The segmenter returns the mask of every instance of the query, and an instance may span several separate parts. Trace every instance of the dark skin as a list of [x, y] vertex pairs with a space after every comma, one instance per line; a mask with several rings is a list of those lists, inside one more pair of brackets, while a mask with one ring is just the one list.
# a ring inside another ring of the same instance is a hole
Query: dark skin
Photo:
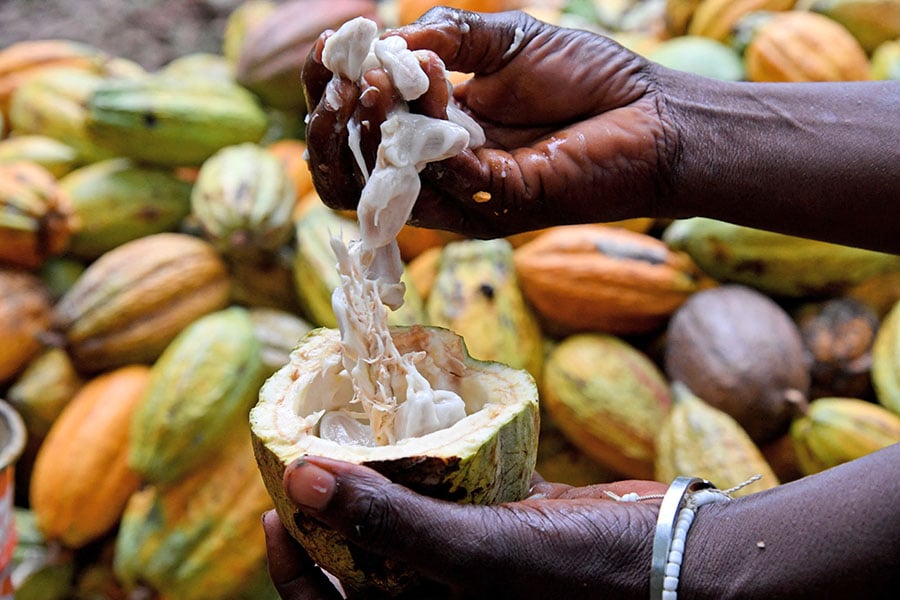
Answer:
[[[891, 252], [900, 251], [900, 143], [900, 83], [772, 84], [722, 83], [664, 69], [595, 34], [559, 29], [518, 13], [482, 15], [437, 8], [399, 32], [411, 48], [432, 50], [420, 61], [433, 82], [425, 96], [410, 103], [411, 110], [443, 118], [449, 98], [438, 58], [451, 70], [475, 73], [474, 79], [454, 89], [453, 99], [485, 128], [486, 145], [425, 168], [412, 223], [482, 237], [494, 237], [558, 224], [605, 221], [642, 216], [678, 218], [699, 215], [756, 227]], [[285, 471], [285, 488], [299, 507], [367, 550], [406, 562], [423, 575], [427, 591], [417, 590], [410, 598], [647, 598], [649, 591], [650, 556], [659, 500], [619, 503], [604, 492], [654, 494], [665, 491], [666, 483], [629, 481], [578, 488], [536, 480], [529, 499], [497, 506], [458, 505], [421, 496], [362, 466], [309, 456]], [[890, 598], [900, 586], [900, 443], [854, 462], [732, 502], [703, 506], [690, 531], [679, 587], [680, 598]], [[372, 124], [363, 133], [363, 151], [371, 167], [378, 142], [377, 125], [398, 100], [385, 72], [369, 72], [364, 85], [336, 79], [320, 64], [322, 39], [303, 70], [308, 103], [312, 109], [307, 136], [313, 180], [325, 203], [337, 208], [354, 208], [363, 183], [347, 147], [346, 124], [350, 117]], [[290, 537], [272, 511], [264, 516], [272, 580], [285, 600], [341, 598], [335, 587]], [[341, 100], [336, 109], [322, 99], [329, 84]], [[517, 28], [525, 35], [509, 54]], [[475, 201], [476, 191], [491, 194], [488, 202]]]

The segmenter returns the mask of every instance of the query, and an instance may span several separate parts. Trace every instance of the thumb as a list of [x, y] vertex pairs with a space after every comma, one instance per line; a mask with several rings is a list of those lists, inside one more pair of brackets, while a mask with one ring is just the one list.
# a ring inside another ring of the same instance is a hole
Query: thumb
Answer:
[[[494, 584], [499, 569], [509, 570], [508, 558], [515, 553], [518, 561], [527, 561], [528, 547], [536, 547], [530, 538], [536, 530], [534, 521], [544, 518], [535, 510], [531, 524], [517, 511], [503, 506], [490, 507], [459, 504], [423, 496], [392, 482], [372, 469], [354, 464], [321, 457], [308, 457], [289, 466], [285, 473], [285, 487], [290, 497], [309, 515], [338, 531], [356, 545], [371, 552], [403, 561], [434, 580], [454, 585], [462, 581], [477, 585]], [[540, 564], [541, 557], [535, 555], [534, 560]]]

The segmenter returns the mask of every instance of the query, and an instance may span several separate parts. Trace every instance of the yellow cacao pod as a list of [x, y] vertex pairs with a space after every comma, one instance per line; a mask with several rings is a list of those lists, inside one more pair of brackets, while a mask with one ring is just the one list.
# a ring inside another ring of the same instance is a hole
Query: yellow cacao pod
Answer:
[[733, 496], [741, 496], [779, 486], [779, 480], [757, 446], [738, 423], [726, 413], [708, 404], [682, 384], [677, 382], [672, 385], [673, 406], [661, 425], [656, 440], [655, 477], [660, 481], [671, 481], [679, 475], [689, 475], [705, 478], [723, 490], [737, 486], [758, 474], [761, 480], [734, 492]]
[[62, 335], [78, 369], [93, 372], [125, 364], [153, 362], [182, 329], [201, 316], [225, 307], [228, 301], [230, 284], [226, 266], [208, 242], [185, 234], [159, 233], [128, 242], [108, 252], [91, 264], [54, 307], [53, 329]]
[[78, 156], [76, 150], [62, 141], [41, 134], [24, 134], [0, 140], [0, 162], [10, 162], [25, 161], [38, 164], [46, 169], [55, 177], [61, 177], [75, 168], [77, 164]]
[[791, 436], [799, 463], [805, 474], [812, 474], [851, 461], [888, 446], [900, 442], [900, 416], [875, 403], [853, 398], [823, 397], [812, 402], [804, 415], [796, 419], [791, 428]]
[[670, 407], [669, 389], [663, 375], [650, 359], [624, 340], [608, 334], [577, 334], [564, 339], [550, 351], [545, 362], [541, 383], [543, 407], [569, 440], [593, 460], [629, 478], [652, 479], [655, 451], [654, 442], [659, 426]]
[[837, 22], [817, 13], [798, 11], [789, 11], [776, 14], [761, 24], [752, 36], [744, 53], [748, 80], [759, 82], [801, 82], [870, 80], [870, 68], [866, 52], [849, 31]]
[[820, 13], [838, 22], [850, 31], [867, 52], [872, 52], [881, 44], [888, 41], [900, 39], [900, 3], [896, 0], [816, 0], [812, 6], [812, 10]]
[[872, 351], [873, 361], [871, 371], [873, 385], [879, 403], [895, 413], [900, 414], [900, 301], [898, 301], [884, 319], [878, 329]]
[[721, 41], [728, 41], [734, 27], [740, 19], [751, 12], [760, 11], [787, 11], [794, 7], [796, 0], [702, 0], [694, 11], [687, 29], [687, 34], [707, 37]]

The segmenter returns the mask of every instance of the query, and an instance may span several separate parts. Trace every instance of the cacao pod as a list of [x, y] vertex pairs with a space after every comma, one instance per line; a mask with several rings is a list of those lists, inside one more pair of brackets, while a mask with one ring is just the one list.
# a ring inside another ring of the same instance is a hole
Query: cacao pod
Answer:
[[248, 313], [252, 323], [254, 333], [260, 345], [260, 352], [262, 363], [268, 375], [275, 372], [289, 361], [290, 352], [298, 345], [300, 341], [312, 328], [310, 324], [294, 314], [279, 309], [257, 307], [249, 309]]
[[879, 403], [895, 413], [900, 414], [900, 301], [898, 301], [884, 319], [878, 330], [872, 351], [873, 361], [871, 369], [872, 382]]
[[900, 3], [895, 0], [816, 0], [812, 6], [812, 10], [820, 13], [844, 26], [851, 33], [867, 52], [872, 52], [883, 42], [900, 39]]
[[30, 362], [10, 387], [7, 393], [7, 399], [22, 417], [29, 435], [29, 443], [33, 440], [39, 444], [47, 434], [61, 412], [75, 396], [84, 384], [84, 380], [76, 370], [69, 356], [63, 349], [50, 347], [43, 350]]
[[415, 583], [418, 575], [401, 563], [357, 550], [343, 537], [303, 513], [287, 498], [283, 483], [284, 467], [305, 454], [330, 457], [366, 465], [420, 493], [458, 502], [492, 504], [522, 499], [528, 491], [535, 461], [539, 420], [536, 385], [527, 372], [496, 363], [477, 361], [467, 356], [463, 339], [446, 329], [416, 327], [391, 329], [394, 344], [402, 354], [425, 351], [428, 360], [419, 363], [421, 374], [438, 389], [456, 388], [464, 399], [467, 415], [450, 427], [390, 445], [365, 446], [349, 442], [345, 445], [321, 436], [318, 423], [324, 410], [348, 405], [354, 393], [342, 370], [340, 332], [331, 328], [311, 331], [292, 354], [290, 362], [269, 378], [260, 391], [260, 401], [250, 414], [251, 431], [259, 469], [283, 524], [321, 567], [338, 577], [347, 591], [364, 593], [381, 590], [393, 595]]
[[39, 529], [48, 540], [57, 540], [68, 547], [77, 549], [107, 533], [118, 523], [128, 498], [140, 485], [140, 476], [126, 464], [130, 443], [128, 426], [149, 382], [149, 367], [142, 365], [130, 365], [102, 374], [87, 382], [64, 409], [52, 426], [38, 453], [32, 473], [30, 489], [30, 505], [36, 516]]
[[13, 507], [13, 518], [16, 541], [12, 554], [10, 580], [15, 591], [15, 600], [65, 600], [69, 598], [74, 579], [75, 569], [74, 553], [53, 542], [48, 542], [38, 529], [34, 512], [27, 508], [18, 505]]
[[871, 393], [870, 373], [872, 362], [871, 352], [879, 322], [878, 318], [872, 309], [861, 302], [849, 297], [840, 297], [802, 307], [798, 312], [796, 319], [810, 366], [811, 384], [810, 399], [828, 396], [851, 397], [866, 397]]
[[256, 26], [263, 22], [276, 5], [272, 0], [243, 0], [227, 17], [223, 34], [222, 52], [226, 59], [233, 65], [237, 64], [247, 33]]
[[669, 324], [665, 349], [665, 370], [670, 380], [680, 381], [706, 402], [733, 417], [757, 444], [765, 443], [787, 432], [791, 420], [805, 404], [809, 395], [810, 378], [800, 332], [788, 313], [768, 297], [748, 287], [732, 284], [696, 293], [676, 312]]
[[28, 272], [6, 269], [0, 269], [0, 315], [0, 338], [3, 342], [0, 346], [0, 382], [4, 382], [16, 375], [39, 353], [42, 347], [40, 336], [48, 330], [51, 321], [52, 305], [49, 293], [46, 287], [38, 277]]
[[430, 325], [447, 328], [463, 337], [470, 354], [475, 359], [497, 361], [517, 369], [526, 368], [534, 377], [539, 378], [543, 355], [542, 335], [537, 319], [526, 303], [518, 284], [513, 259], [513, 249], [505, 239], [490, 240], [472, 240], [451, 242], [443, 248], [436, 277], [425, 305], [426, 319]]
[[255, 402], [261, 382], [267, 374], [261, 362], [260, 346], [246, 310], [239, 307], [232, 307], [201, 317], [189, 325], [171, 342], [153, 366], [147, 390], [131, 422], [131, 442], [128, 459], [130, 466], [152, 483], [172, 482], [207, 459], [237, 422], [246, 423], [247, 414]]
[[114, 157], [114, 152], [98, 146], [90, 137], [86, 128], [87, 112], [86, 104], [93, 93], [106, 80], [103, 76], [82, 70], [70, 68], [55, 68], [35, 75], [16, 89], [10, 100], [9, 119], [11, 128], [17, 135], [28, 134], [44, 135], [60, 141], [76, 150], [78, 163], [87, 163]]
[[149, 485], [131, 496], [125, 508], [115, 542], [114, 572], [129, 591], [147, 585], [162, 597], [183, 600], [271, 600], [277, 598], [266, 570], [266, 549], [263, 529], [260, 525], [260, 515], [273, 507], [257, 470], [244, 421], [228, 433], [205, 463], [168, 485]]
[[175, 177], [170, 171], [137, 165], [127, 159], [118, 158], [98, 162], [77, 169], [59, 180], [60, 186], [70, 200], [81, 227], [73, 233], [69, 246], [69, 254], [92, 260], [129, 241], [154, 234], [176, 230], [184, 217], [190, 213], [191, 185]]
[[649, 59], [669, 68], [713, 78], [730, 81], [739, 81], [745, 78], [744, 64], [741, 57], [736, 50], [717, 40], [697, 35], [676, 37], [662, 42], [645, 56]]
[[89, 97], [87, 104], [86, 127], [93, 142], [115, 153], [142, 162], [163, 166], [198, 165], [225, 146], [261, 140], [267, 126], [267, 117], [251, 93], [234, 83], [204, 79], [186, 80], [163, 76], [147, 77], [131, 80], [108, 80], [99, 85]]
[[0, 162], [15, 162], [24, 161], [39, 164], [57, 178], [61, 177], [75, 168], [78, 158], [76, 150], [67, 144], [48, 136], [36, 134], [24, 134], [0, 140]]
[[886, 42], [879, 45], [873, 52], [871, 58], [871, 74], [873, 79], [878, 80], [900, 80], [900, 39]]
[[867, 80], [871, 78], [867, 54], [859, 43], [846, 28], [825, 16], [816, 13], [800, 11], [780, 12], [761, 23], [752, 36], [744, 52], [748, 80], [759, 82], [799, 82]]
[[741, 283], [773, 296], [796, 297], [834, 296], [842, 293], [851, 287], [878, 274], [900, 270], [900, 256], [823, 242], [736, 225], [722, 221], [697, 217], [673, 222], [664, 231], [663, 240], [675, 249], [686, 252], [703, 271], [718, 281]]
[[51, 256], [60, 254], [66, 249], [73, 231], [77, 225], [69, 198], [52, 174], [37, 163], [24, 162], [0, 163], [0, 261], [13, 266], [35, 269], [39, 267]]
[[672, 251], [661, 241], [648, 235], [604, 225], [571, 225], [551, 228], [535, 239], [517, 248], [514, 255], [515, 267], [523, 293], [538, 314], [546, 328], [555, 333], [563, 334], [581, 331], [593, 331], [621, 334], [646, 333], [663, 325], [670, 315], [692, 294], [710, 283], [686, 254]]
[[53, 329], [62, 335], [76, 365], [80, 370], [94, 372], [125, 364], [153, 362], [183, 328], [205, 314], [224, 308], [228, 301], [230, 284], [226, 266], [209, 243], [181, 233], [159, 233], [128, 242], [108, 252], [91, 264], [54, 308]]
[[750, 13], [758, 11], [789, 11], [795, 4], [797, 0], [702, 0], [694, 11], [687, 28], [687, 34], [712, 38], [724, 42], [728, 40], [735, 26], [741, 18]]
[[321, 33], [328, 29], [336, 29], [346, 21], [360, 16], [378, 21], [377, 4], [374, 0], [290, 0], [275, 7], [262, 21], [246, 31], [239, 53], [236, 69], [236, 80], [261, 98], [266, 105], [280, 109], [305, 111], [306, 106], [300, 81], [301, 71], [309, 53]]
[[738, 423], [726, 413], [707, 403], [678, 381], [672, 384], [673, 406], [661, 425], [656, 440], [655, 476], [658, 481], [671, 481], [676, 477], [686, 473], [709, 480], [722, 490], [738, 486], [759, 474], [761, 479], [748, 487], [733, 491], [732, 496], [737, 497], [776, 487], [780, 482], [757, 446]]
[[670, 405], [669, 389], [663, 375], [649, 358], [624, 340], [611, 335], [594, 333], [569, 336], [552, 349], [546, 358], [541, 384], [543, 406], [550, 417], [571, 442], [594, 461], [629, 478], [652, 479], [655, 450], [654, 441], [658, 428]]
[[293, 234], [292, 214], [296, 200], [295, 188], [282, 164], [275, 155], [257, 144], [246, 143], [221, 149], [203, 163], [190, 196], [192, 214], [202, 229], [204, 235], [221, 253], [239, 258], [256, 257], [262, 252], [273, 251], [290, 241]]
[[815, 400], [810, 404], [805, 414], [794, 421], [791, 428], [791, 435], [802, 470], [808, 475], [860, 458], [870, 453], [900, 442], [900, 417], [877, 404], [854, 398], [824, 397]]

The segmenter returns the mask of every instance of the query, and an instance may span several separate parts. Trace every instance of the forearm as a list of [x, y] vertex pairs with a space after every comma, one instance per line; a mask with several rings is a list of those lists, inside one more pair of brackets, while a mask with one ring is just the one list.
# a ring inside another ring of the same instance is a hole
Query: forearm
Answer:
[[900, 82], [876, 82], [793, 84], [770, 84], [719, 82], [662, 70], [658, 74], [666, 102], [665, 115], [671, 118], [678, 133], [675, 151], [674, 196], [668, 208], [672, 217], [705, 216], [748, 226], [894, 252], [900, 249]]
[[688, 536], [678, 596], [685, 599], [770, 598], [791, 598], [872, 599], [894, 597], [900, 583], [900, 513], [897, 500], [900, 495], [900, 444], [840, 467], [726, 504], [712, 504], [701, 507]]

